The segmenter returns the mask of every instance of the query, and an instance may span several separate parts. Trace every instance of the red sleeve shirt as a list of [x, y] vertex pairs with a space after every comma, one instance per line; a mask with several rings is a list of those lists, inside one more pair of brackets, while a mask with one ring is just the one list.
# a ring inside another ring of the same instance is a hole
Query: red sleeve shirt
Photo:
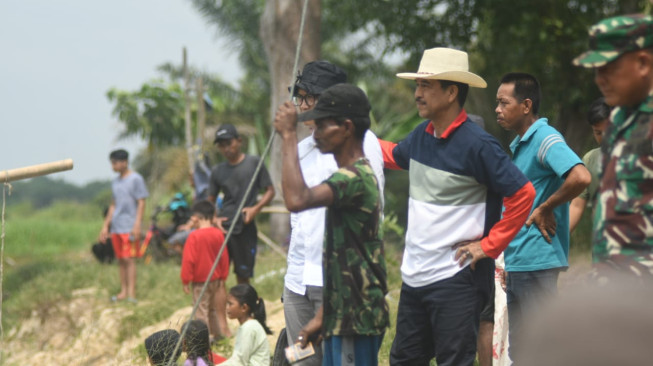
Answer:
[[212, 274], [209, 273], [224, 243], [224, 234], [218, 229], [214, 227], [196, 229], [191, 232], [185, 243], [183, 252], [181, 272], [181, 279], [183, 284], [194, 283], [202, 283], [206, 281], [207, 277], [211, 276], [211, 281], [219, 279], [226, 280], [229, 268], [229, 257], [226, 248], [222, 253], [218, 265]]

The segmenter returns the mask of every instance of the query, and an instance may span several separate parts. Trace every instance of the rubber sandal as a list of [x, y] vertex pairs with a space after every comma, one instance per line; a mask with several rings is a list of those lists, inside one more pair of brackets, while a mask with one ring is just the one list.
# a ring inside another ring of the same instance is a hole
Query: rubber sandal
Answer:
[[133, 304], [137, 304], [138, 303], [137, 299], [130, 297], [129, 297], [125, 300], [128, 302]]

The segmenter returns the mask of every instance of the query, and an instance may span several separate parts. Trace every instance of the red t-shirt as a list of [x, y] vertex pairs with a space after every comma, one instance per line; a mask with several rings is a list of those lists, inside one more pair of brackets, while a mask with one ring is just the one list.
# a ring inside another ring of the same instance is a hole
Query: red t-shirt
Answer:
[[[184, 246], [181, 271], [181, 279], [183, 284], [187, 284], [191, 282], [197, 283], [201, 283], [205, 282], [211, 268], [220, 250], [224, 244], [224, 235], [221, 230], [214, 227], [196, 229], [190, 233]], [[211, 281], [219, 279], [226, 280], [229, 268], [229, 257], [226, 247], [223, 252], [217, 267], [211, 277]]]
[[220, 364], [226, 361], [228, 359], [224, 357], [223, 357], [218, 354], [214, 352], [211, 352], [210, 356], [211, 356], [213, 364], [216, 365]]

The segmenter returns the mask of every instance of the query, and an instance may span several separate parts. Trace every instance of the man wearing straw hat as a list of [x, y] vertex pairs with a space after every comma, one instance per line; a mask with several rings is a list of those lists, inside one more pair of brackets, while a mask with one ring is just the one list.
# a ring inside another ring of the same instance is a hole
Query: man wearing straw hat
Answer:
[[[490, 287], [494, 277], [494, 259], [502, 252], [526, 221], [535, 195], [533, 186], [514, 164], [495, 139], [469, 119], [463, 107], [469, 87], [485, 88], [488, 84], [480, 77], [468, 71], [468, 53], [446, 48], [425, 50], [417, 73], [399, 73], [397, 77], [416, 80], [415, 100], [419, 115], [426, 120], [398, 144], [381, 140], [386, 168], [409, 170], [410, 186], [408, 222], [405, 249], [401, 269], [403, 281], [398, 309], [396, 334], [390, 354], [390, 365], [427, 365], [434, 356], [438, 365], [473, 365], [476, 352], [476, 339], [480, 310], [489, 297]], [[506, 209], [501, 216], [502, 203]]]

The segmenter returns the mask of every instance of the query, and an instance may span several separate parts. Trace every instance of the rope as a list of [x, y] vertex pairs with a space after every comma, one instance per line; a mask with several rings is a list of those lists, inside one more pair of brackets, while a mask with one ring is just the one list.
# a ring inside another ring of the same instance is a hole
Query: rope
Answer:
[[[235, 215], [233, 222], [228, 231], [223, 244], [204, 283], [197, 300], [194, 305], [188, 320], [192, 320], [199, 306], [200, 301], [204, 295], [211, 277], [216, 268], [223, 253], [227, 243], [231, 236], [234, 228], [238, 222], [241, 215]], [[277, 132], [273, 130], [263, 153], [257, 166], [253, 176], [241, 201], [236, 212], [242, 212], [248, 197], [254, 185], [256, 179], [263, 165], [265, 157], [268, 155]], [[296, 75], [298, 67], [304, 28], [306, 14], [307, 10], [308, 0], [304, 0], [301, 18], [295, 57], [292, 75]], [[176, 354], [185, 336], [188, 327], [183, 327], [180, 338], [176, 345], [172, 354]], [[295, 85], [294, 82], [289, 98], [290, 102], [295, 92]], [[174, 361], [170, 359], [168, 366], [174, 365]]]
[[[3, 185], [2, 210], [1, 218], [2, 224], [1, 223], [0, 248], [0, 344], [3, 344], [4, 338], [4, 333], [2, 325], [2, 303], [3, 299], [2, 297], [3, 289], [2, 285], [3, 281], [4, 261], [5, 233], [5, 217], [6, 201], [7, 189], [10, 196], [12, 187], [9, 181], [9, 175], [8, 171], [5, 171], [5, 181]], [[1, 362], [1, 356], [0, 359]]]

